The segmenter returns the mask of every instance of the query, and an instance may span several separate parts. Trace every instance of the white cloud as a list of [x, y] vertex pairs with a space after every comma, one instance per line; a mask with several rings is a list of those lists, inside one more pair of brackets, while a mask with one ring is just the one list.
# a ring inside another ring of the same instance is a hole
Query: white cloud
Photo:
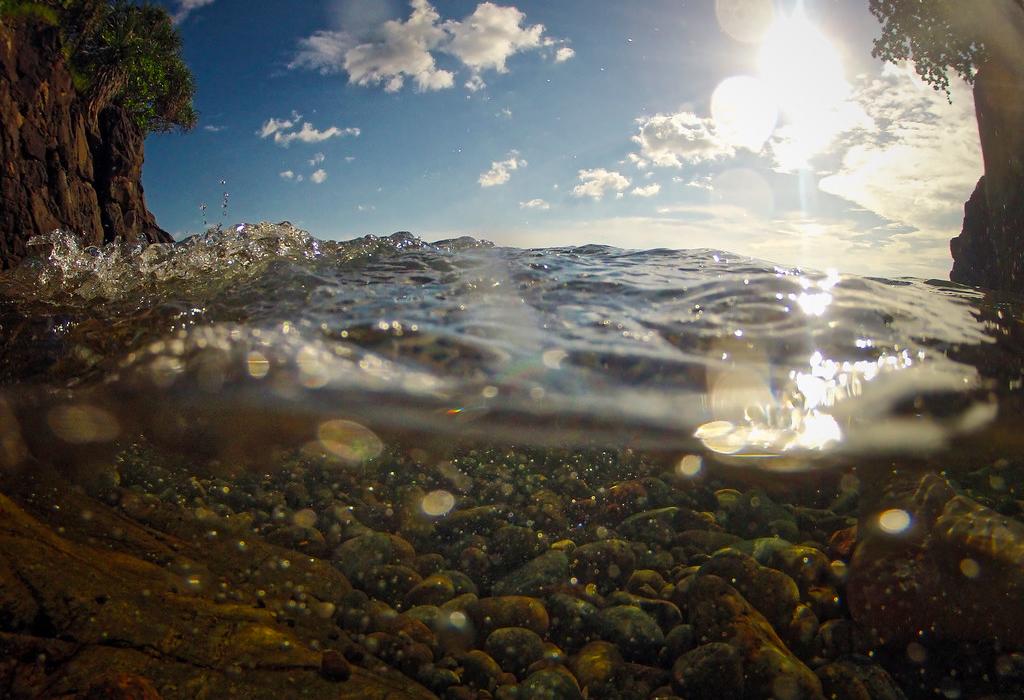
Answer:
[[344, 158], [345, 162], [350, 163], [355, 161], [357, 157], [353, 156], [347, 156]]
[[[470, 15], [461, 20], [442, 21], [439, 13], [428, 0], [410, 0], [412, 10], [408, 21], [390, 20], [364, 30], [359, 37], [343, 31], [319, 31], [300, 41], [298, 51], [288, 68], [307, 68], [325, 74], [346, 72], [351, 83], [364, 86], [383, 85], [386, 92], [398, 92], [408, 80], [414, 81], [416, 90], [422, 92], [445, 89], [454, 86], [454, 73], [438, 67], [434, 52], [443, 52], [454, 56], [471, 73], [464, 85], [473, 92], [486, 86], [482, 74], [486, 71], [507, 72], [507, 60], [515, 54], [555, 45], [559, 41], [544, 35], [544, 25], [526, 25], [526, 15], [516, 8], [499, 6], [491, 2], [479, 3]], [[571, 50], [564, 46], [556, 52], [556, 61], [568, 60]]]
[[607, 170], [603, 168], [589, 170], [583, 169], [577, 173], [581, 184], [575, 186], [572, 195], [579, 198], [590, 197], [599, 202], [607, 192], [613, 191], [620, 194], [631, 186], [631, 180], [617, 172]]
[[314, 154], [313, 158], [308, 161], [309, 165], [314, 167], [318, 166], [324, 162], [326, 158], [325, 153], [319, 152]]
[[287, 180], [291, 180], [295, 178], [295, 173], [290, 170], [286, 170], [279, 173], [280, 178]]
[[970, 195], [983, 170], [972, 95], [969, 87], [958, 80], [951, 85], [952, 105], [943, 95], [924, 85], [910, 69], [887, 66], [880, 77], [860, 79], [851, 98], [852, 104], [863, 112], [863, 118], [851, 121], [847, 129], [833, 137], [834, 147], [827, 156], [813, 161], [824, 174], [818, 185], [821, 190], [848, 200], [888, 220], [917, 230], [917, 245], [940, 249], [948, 267], [948, 239], [959, 232], [963, 214], [963, 204]]
[[536, 198], [528, 201], [520, 202], [519, 205], [521, 209], [526, 209], [546, 211], [550, 209], [551, 205], [543, 199]]
[[644, 187], [637, 187], [632, 190], [631, 194], [638, 197], [647, 198], [653, 197], [660, 193], [661, 189], [661, 185], [657, 183], [653, 183]]
[[344, 32], [320, 31], [300, 41], [299, 52], [290, 64], [290, 68], [310, 68], [325, 74], [347, 71], [351, 83], [363, 86], [383, 85], [386, 92], [396, 92], [402, 89], [407, 79], [413, 80], [418, 91], [423, 92], [451, 87], [454, 82], [454, 74], [438, 68], [431, 51], [448, 39], [445, 31], [439, 26], [440, 16], [428, 0], [411, 0], [412, 12], [407, 21], [389, 20], [380, 25], [366, 40], [359, 40]]
[[575, 52], [572, 48], [565, 46], [558, 48], [555, 54], [555, 63], [561, 63], [570, 60], [575, 56]]
[[326, 181], [328, 176], [325, 170], [319, 169], [312, 173], [310, 177], [311, 182], [317, 184], [321, 184]]
[[359, 44], [346, 51], [344, 57], [344, 69], [348, 72], [350, 81], [358, 85], [370, 85], [383, 84], [386, 92], [396, 92], [402, 88], [407, 77], [415, 81], [417, 90], [422, 92], [444, 89], [453, 85], [454, 77], [452, 73], [438, 68], [431, 51], [446, 40], [446, 34], [438, 24], [440, 17], [435, 8], [426, 0], [411, 0], [412, 12], [408, 21], [389, 20], [380, 26], [378, 39]]
[[628, 159], [641, 169], [645, 169], [651, 164], [658, 167], [680, 167], [684, 164], [694, 164], [732, 156], [735, 152], [731, 146], [722, 142], [715, 134], [713, 121], [709, 118], [702, 118], [690, 111], [682, 111], [674, 114], [661, 114], [636, 119], [640, 131], [631, 139], [640, 146], [640, 152], [631, 154]]
[[291, 129], [295, 123], [291, 120], [288, 120], [272, 118], [266, 121], [258, 133], [259, 137], [264, 139], [281, 131]]
[[526, 167], [527, 162], [521, 159], [517, 151], [514, 150], [509, 152], [505, 160], [492, 162], [491, 167], [488, 171], [480, 175], [478, 181], [481, 187], [487, 188], [505, 184], [510, 180], [512, 172], [522, 167]]
[[225, 126], [215, 125], [205, 125], [203, 128], [205, 131], [213, 133], [218, 133], [223, 131], [227, 128]]
[[264, 123], [258, 134], [263, 139], [273, 136], [274, 142], [286, 148], [294, 141], [298, 141], [309, 144], [322, 142], [335, 137], [354, 136], [359, 136], [362, 131], [358, 128], [341, 128], [332, 126], [324, 130], [317, 130], [310, 122], [303, 122], [299, 130], [293, 130], [301, 116], [296, 114], [292, 119], [281, 119], [271, 118]]
[[308, 37], [301, 39], [299, 43], [299, 50], [289, 65], [289, 69], [304, 68], [314, 70], [324, 75], [339, 73], [344, 71], [345, 54], [357, 44], [347, 32], [321, 30]]
[[451, 37], [442, 50], [457, 57], [471, 72], [470, 82], [478, 88], [485, 86], [479, 75], [486, 70], [493, 70], [499, 73], [507, 73], [507, 60], [516, 53], [539, 48], [543, 43], [544, 26], [540, 24], [524, 26], [525, 14], [514, 7], [500, 7], [488, 1], [478, 5], [472, 14], [461, 21], [446, 21], [442, 27]]
[[172, 16], [172, 20], [174, 24], [179, 24], [183, 22], [191, 12], [205, 6], [212, 4], [215, 0], [179, 0], [177, 9]]

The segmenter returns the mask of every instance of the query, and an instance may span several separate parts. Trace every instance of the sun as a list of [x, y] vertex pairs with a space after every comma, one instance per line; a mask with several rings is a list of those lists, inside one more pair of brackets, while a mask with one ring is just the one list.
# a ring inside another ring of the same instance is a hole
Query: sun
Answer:
[[839, 53], [829, 39], [808, 20], [802, 8], [798, 6], [792, 15], [778, 17], [768, 30], [763, 40], [758, 59], [759, 74], [773, 92], [784, 116], [798, 122], [821, 117], [847, 97], [849, 90]]
[[[737, 36], [736, 17], [757, 22], [757, 33], [750, 26], [742, 36], [744, 40], [760, 41], [756, 75], [734, 76], [721, 82], [712, 94], [711, 111], [718, 137], [728, 146], [759, 152], [770, 139], [773, 152], [783, 168], [793, 170], [809, 168], [812, 156], [824, 151], [846, 124], [856, 122], [858, 115], [848, 99], [852, 89], [845, 78], [840, 53], [829, 39], [806, 17], [801, 3], [788, 15], [768, 11], [752, 13], [751, 9], [761, 7], [752, 0], [717, 0], [722, 28], [732, 36]], [[771, 11], [771, 3], [763, 0], [764, 7]]]

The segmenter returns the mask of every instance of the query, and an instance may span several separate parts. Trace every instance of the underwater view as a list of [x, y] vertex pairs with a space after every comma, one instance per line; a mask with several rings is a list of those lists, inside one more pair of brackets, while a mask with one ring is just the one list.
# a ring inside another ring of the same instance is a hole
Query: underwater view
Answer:
[[[315, 11], [258, 5], [242, 20], [234, 0], [0, 2], [0, 196], [0, 697], [80, 700], [188, 698], [871, 700], [1024, 698], [1024, 123], [1024, 4], [981, 0], [975, 17], [946, 0], [644, 2], [596, 13], [574, 0], [561, 6], [338, 0]], [[673, 93], [664, 112], [661, 81], [624, 81], [618, 99], [578, 73], [549, 108], [567, 119], [557, 127], [515, 121], [556, 76], [594, 59], [609, 74], [668, 61], [656, 49], [670, 29], [692, 76], [703, 76], [700, 60], [754, 61], [744, 74]], [[614, 148], [600, 130], [630, 99], [655, 99], [632, 117]], [[212, 41], [243, 25], [259, 51]], [[287, 98], [312, 116], [262, 117]], [[316, 128], [337, 119], [330, 98], [363, 126]], [[415, 137], [404, 167], [391, 172], [392, 149]]]

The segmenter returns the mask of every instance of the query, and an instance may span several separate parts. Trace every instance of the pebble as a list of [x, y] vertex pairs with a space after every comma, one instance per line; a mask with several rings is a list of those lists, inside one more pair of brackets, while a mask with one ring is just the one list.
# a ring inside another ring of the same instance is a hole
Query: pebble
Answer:
[[464, 683], [478, 689], [493, 692], [497, 686], [503, 672], [501, 666], [489, 655], [485, 652], [480, 650], [472, 650], [460, 658], [460, 664], [463, 670], [462, 679]]
[[546, 633], [550, 625], [549, 615], [540, 599], [523, 596], [500, 596], [475, 600], [468, 605], [466, 610], [480, 634], [486, 636], [496, 629], [504, 627], [524, 627], [542, 635]]
[[593, 629], [603, 639], [617, 645], [627, 659], [637, 661], [647, 660], [657, 658], [659, 652], [664, 643], [664, 634], [656, 621], [638, 607], [630, 605], [617, 605], [600, 611], [593, 620]]
[[506, 627], [497, 629], [488, 636], [484, 645], [484, 649], [500, 666], [504, 671], [509, 672], [521, 677], [527, 668], [544, 657], [545, 653], [545, 647], [542, 638], [534, 631], [521, 627]]
[[572, 660], [569, 667], [578, 681], [581, 688], [590, 697], [610, 697], [614, 695], [615, 689], [624, 670], [624, 660], [616, 645], [606, 641], [593, 641], [584, 646]]
[[740, 652], [731, 644], [719, 642], [712, 642], [698, 647], [678, 658], [673, 665], [672, 673], [674, 690], [689, 700], [742, 700], [745, 696], [745, 678], [742, 658]]
[[455, 597], [455, 586], [450, 577], [444, 574], [437, 573], [428, 576], [412, 587], [404, 596], [403, 603], [405, 608], [424, 605], [440, 605]]
[[618, 588], [628, 580], [635, 568], [635, 554], [627, 541], [610, 539], [591, 543], [577, 547], [572, 553], [570, 561], [570, 572], [578, 584], [594, 583], [601, 594], [605, 595]]
[[493, 594], [501, 596], [510, 595], [533, 596], [542, 596], [566, 584], [569, 579], [569, 559], [565, 552], [557, 550], [549, 550], [496, 582], [493, 587]]
[[542, 699], [546, 700], [579, 700], [583, 699], [578, 683], [569, 671], [562, 666], [538, 671], [532, 674], [524, 681], [520, 687], [518, 696], [520, 700]]

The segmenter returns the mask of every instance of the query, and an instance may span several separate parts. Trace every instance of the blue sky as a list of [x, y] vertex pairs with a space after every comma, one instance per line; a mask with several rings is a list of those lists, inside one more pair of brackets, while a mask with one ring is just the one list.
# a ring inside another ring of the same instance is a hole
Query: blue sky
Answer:
[[162, 226], [179, 237], [199, 231], [207, 223], [288, 220], [323, 239], [410, 230], [428, 240], [465, 234], [523, 247], [600, 243], [629, 247], [714, 247], [788, 264], [871, 274], [945, 277], [949, 268], [948, 238], [959, 231], [963, 205], [982, 170], [970, 88], [954, 84], [953, 103], [917, 82], [910, 67], [886, 67], [869, 56], [877, 25], [863, 0], [523, 0], [510, 4], [451, 0], [163, 0], [180, 25], [187, 60], [196, 75], [200, 127], [188, 134], [155, 135], [148, 140], [144, 176], [148, 201]]

